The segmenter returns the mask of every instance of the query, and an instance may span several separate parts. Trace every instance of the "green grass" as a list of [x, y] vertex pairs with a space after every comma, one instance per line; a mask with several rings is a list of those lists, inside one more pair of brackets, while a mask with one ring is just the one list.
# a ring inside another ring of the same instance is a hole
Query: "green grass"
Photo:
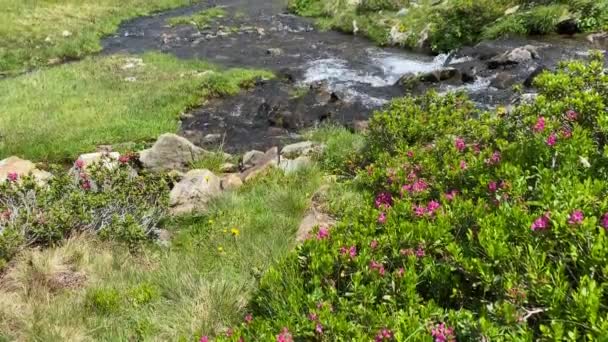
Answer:
[[97, 145], [144, 141], [154, 139], [161, 133], [174, 132], [177, 128], [179, 113], [199, 103], [205, 97], [234, 94], [243, 86], [249, 86], [254, 78], [259, 76], [272, 77], [268, 72], [238, 69], [220, 70], [204, 62], [179, 60], [171, 56], [153, 53], [137, 57], [125, 56], [97, 57], [0, 81], [0, 159], [12, 155], [38, 160], [59, 161], [73, 158], [80, 153], [93, 151]]
[[200, 30], [207, 28], [215, 19], [221, 18], [225, 16], [226, 12], [223, 8], [219, 7], [211, 7], [213, 8], [206, 9], [192, 15], [171, 18], [167, 21], [169, 25], [175, 26], [178, 25], [186, 25], [190, 24], [196, 26]]
[[115, 31], [120, 23], [127, 19], [148, 14], [157, 11], [188, 5], [193, 0], [29, 0], [0, 0], [1, 15], [0, 26], [0, 75], [5, 74], [11, 75], [42, 66], [55, 63], [61, 60], [79, 58], [100, 50], [100, 38]]
[[[129, 253], [123, 246], [101, 242], [91, 237], [83, 237], [69, 241], [62, 246], [41, 251], [30, 250], [17, 257], [0, 284], [0, 329], [7, 339], [34, 341], [80, 340], [87, 341], [126, 341], [135, 340], [158, 341], [192, 341], [204, 334], [214, 334], [241, 323], [246, 312], [245, 307], [258, 276], [272, 263], [286, 254], [294, 245], [294, 234], [314, 192], [322, 183], [322, 174], [314, 168], [288, 176], [277, 171], [246, 185], [237, 192], [226, 194], [212, 204], [208, 215], [183, 219], [166, 224], [174, 234], [171, 248], [148, 246], [135, 253]], [[69, 287], [57, 285], [58, 274], [84, 274], [87, 280], [79, 286]], [[238, 236], [233, 236], [232, 229], [238, 229]]]

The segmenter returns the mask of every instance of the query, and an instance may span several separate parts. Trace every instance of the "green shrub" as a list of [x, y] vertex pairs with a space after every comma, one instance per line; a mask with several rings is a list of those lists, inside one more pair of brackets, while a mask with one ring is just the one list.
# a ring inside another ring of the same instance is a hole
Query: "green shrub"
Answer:
[[70, 173], [57, 169], [47, 185], [38, 184], [35, 180], [29, 177], [24, 177], [15, 181], [5, 181], [0, 184], [0, 259], [9, 260], [23, 245], [47, 245], [55, 243], [75, 233], [88, 231], [98, 233], [105, 238], [124, 241], [134, 246], [149, 236], [168, 210], [168, 185], [162, 176], [142, 172], [138, 175], [125, 163], [120, 163], [116, 167], [110, 168], [99, 165], [87, 165], [85, 171], [76, 167]]
[[521, 105], [509, 113], [501, 109], [491, 113], [480, 112], [463, 96], [429, 94], [421, 98], [396, 100], [387, 110], [376, 114], [370, 125], [368, 156], [370, 164], [360, 169], [355, 181], [373, 194], [359, 210], [343, 211], [347, 214], [334, 228], [318, 227], [312, 238], [264, 275], [250, 308], [254, 318], [250, 324], [243, 324], [229, 340], [276, 340], [437, 341], [524, 341], [539, 340], [596, 341], [608, 337], [608, 309], [605, 305], [608, 276], [608, 156], [605, 152], [608, 117], [608, 79], [601, 55], [595, 55], [590, 62], [566, 62], [557, 72], [542, 74], [536, 81], [540, 94], [534, 103]]
[[158, 288], [152, 284], [148, 283], [143, 283], [129, 290], [127, 295], [129, 299], [134, 306], [140, 306], [156, 300], [160, 297], [160, 293]]
[[101, 314], [108, 314], [117, 312], [120, 308], [121, 304], [121, 296], [118, 290], [111, 288], [93, 288], [88, 290], [86, 296], [86, 304], [88, 308], [97, 312]]

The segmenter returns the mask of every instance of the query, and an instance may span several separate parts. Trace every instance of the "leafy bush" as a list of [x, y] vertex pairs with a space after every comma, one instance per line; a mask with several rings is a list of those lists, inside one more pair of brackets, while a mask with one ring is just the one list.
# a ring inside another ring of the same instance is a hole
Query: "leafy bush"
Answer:
[[250, 308], [251, 314], [234, 334], [219, 340], [253, 340], [460, 341], [601, 340], [608, 335], [608, 308], [604, 305], [608, 283], [608, 198], [608, 155], [604, 154], [608, 124], [608, 78], [600, 54], [588, 62], [564, 63], [556, 73], [544, 73], [536, 80], [540, 95], [534, 103], [521, 105], [510, 112], [481, 113], [463, 95], [440, 96], [432, 93], [418, 99], [398, 99], [385, 111], [376, 114], [370, 125], [368, 157], [372, 162], [358, 172], [357, 181], [375, 194], [362, 209], [348, 213], [336, 227], [316, 229], [314, 237], [264, 275]]
[[86, 301], [87, 305], [90, 309], [98, 312], [102, 314], [107, 314], [116, 312], [120, 309], [121, 301], [121, 297], [119, 291], [113, 288], [94, 288], [87, 291], [86, 297]]
[[91, 165], [85, 166], [77, 164], [69, 174], [59, 169], [54, 172], [54, 176], [47, 185], [40, 184], [30, 177], [20, 179], [12, 178], [0, 184], [0, 259], [8, 260], [21, 246], [53, 244], [77, 232], [89, 231], [99, 233], [102, 237], [121, 240], [131, 244], [135, 244], [150, 235], [166, 211], [168, 204], [168, 185], [162, 176], [144, 173], [136, 174], [126, 162], [110, 168], [102, 165]]

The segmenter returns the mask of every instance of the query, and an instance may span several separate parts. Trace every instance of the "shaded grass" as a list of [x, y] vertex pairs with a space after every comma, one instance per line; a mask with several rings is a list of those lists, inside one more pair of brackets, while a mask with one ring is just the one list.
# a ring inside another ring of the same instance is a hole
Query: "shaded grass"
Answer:
[[1, 17], [0, 24], [0, 75], [20, 73], [26, 70], [58, 62], [59, 60], [80, 58], [101, 49], [99, 41], [102, 36], [112, 33], [123, 20], [149, 14], [153, 12], [192, 4], [192, 0], [17, 0], [0, 0]]
[[218, 7], [211, 7], [213, 8], [206, 9], [194, 14], [186, 16], [182, 16], [171, 18], [167, 21], [168, 24], [173, 26], [180, 25], [193, 25], [200, 30], [208, 28], [211, 23], [216, 19], [224, 17], [226, 15], [226, 11], [222, 8]]
[[151, 52], [140, 57], [118, 56], [88, 58], [83, 61], [0, 81], [0, 158], [15, 154], [29, 159], [56, 161], [73, 158], [79, 153], [92, 151], [98, 145], [155, 139], [161, 133], [172, 132], [177, 129], [179, 114], [186, 109], [199, 103], [204, 97], [228, 95], [238, 92], [241, 86], [248, 86], [257, 76], [272, 77], [268, 72], [238, 69], [220, 70], [204, 62], [179, 60], [170, 56]]
[[[227, 193], [211, 205], [208, 215], [180, 219], [166, 224], [174, 235], [171, 248], [147, 246], [135, 254], [129, 253], [123, 246], [99, 241], [90, 236], [68, 241], [61, 247], [38, 251], [27, 251], [17, 258], [0, 282], [0, 329], [6, 338], [31, 341], [68, 340], [95, 341], [120, 341], [133, 340], [162, 341], [193, 340], [203, 334], [215, 334], [240, 323], [246, 313], [245, 307], [257, 278], [268, 266], [288, 252], [293, 246], [294, 234], [312, 195], [321, 183], [321, 173], [314, 168], [288, 176], [276, 171], [232, 193]], [[63, 270], [86, 275], [86, 283], [73, 288], [50, 286], [52, 280]], [[239, 230], [236, 237], [233, 229]]]

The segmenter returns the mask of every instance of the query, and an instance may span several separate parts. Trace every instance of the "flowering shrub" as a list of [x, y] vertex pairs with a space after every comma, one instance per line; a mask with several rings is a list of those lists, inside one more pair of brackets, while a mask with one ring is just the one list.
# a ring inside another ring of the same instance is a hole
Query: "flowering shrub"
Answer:
[[122, 159], [117, 166], [110, 168], [103, 165], [90, 165], [85, 168], [82, 161], [78, 161], [69, 175], [59, 169], [46, 185], [39, 184], [29, 176], [21, 177], [9, 174], [8, 179], [0, 184], [0, 260], [7, 260], [23, 245], [52, 244], [76, 232], [91, 231], [99, 233], [102, 237], [122, 240], [132, 244], [146, 238], [153, 230], [166, 211], [168, 204], [168, 186], [163, 178], [157, 175], [143, 174], [137, 175], [128, 164], [128, 160]]
[[420, 98], [397, 99], [384, 111], [376, 114], [370, 124], [367, 158], [372, 162], [360, 169], [356, 181], [366, 186], [370, 194], [367, 209], [345, 218], [334, 228], [320, 227], [313, 237], [261, 279], [259, 290], [250, 306], [254, 316], [227, 340], [261, 341], [286, 340], [423, 341], [603, 340], [608, 334], [608, 308], [606, 304], [608, 241], [608, 156], [604, 153], [608, 128], [608, 80], [601, 56], [594, 56], [590, 62], [570, 62], [553, 74], [543, 74], [536, 81], [540, 94], [534, 103], [520, 105], [511, 112], [482, 113], [463, 95], [454, 94], [442, 96], [432, 93]]

